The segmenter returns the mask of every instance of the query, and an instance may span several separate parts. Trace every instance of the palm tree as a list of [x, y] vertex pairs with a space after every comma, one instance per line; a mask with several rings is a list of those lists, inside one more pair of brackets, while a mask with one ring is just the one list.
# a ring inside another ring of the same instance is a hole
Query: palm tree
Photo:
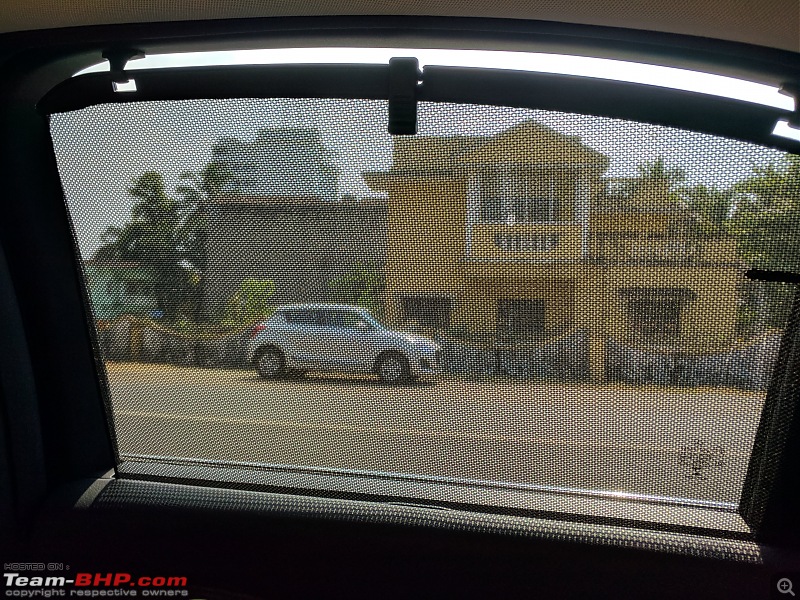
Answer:
[[199, 172], [183, 172], [180, 177], [182, 182], [175, 190], [181, 195], [184, 203], [188, 206], [195, 207], [187, 215], [183, 225], [182, 232], [184, 236], [183, 243], [186, 249], [188, 259], [201, 275], [205, 275], [207, 264], [207, 230], [208, 204], [223, 195], [225, 184], [232, 180], [232, 176], [226, 166], [221, 163], [211, 161]]
[[681, 188], [675, 192], [685, 207], [692, 212], [696, 233], [708, 236], [718, 236], [728, 234], [728, 229], [730, 214], [732, 210], [734, 194], [731, 189], [723, 190], [701, 184], [694, 186]]

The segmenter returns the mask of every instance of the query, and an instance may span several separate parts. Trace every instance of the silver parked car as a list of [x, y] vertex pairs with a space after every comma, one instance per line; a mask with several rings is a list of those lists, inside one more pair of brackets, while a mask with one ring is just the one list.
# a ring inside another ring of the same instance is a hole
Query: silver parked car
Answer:
[[438, 373], [441, 350], [434, 341], [426, 337], [390, 330], [378, 322], [368, 310], [357, 306], [326, 304], [295, 304], [279, 306], [271, 317], [253, 328], [247, 354], [248, 362], [256, 367], [261, 377], [301, 376], [308, 370], [331, 372], [362, 373], [374, 373], [385, 383], [396, 383]]

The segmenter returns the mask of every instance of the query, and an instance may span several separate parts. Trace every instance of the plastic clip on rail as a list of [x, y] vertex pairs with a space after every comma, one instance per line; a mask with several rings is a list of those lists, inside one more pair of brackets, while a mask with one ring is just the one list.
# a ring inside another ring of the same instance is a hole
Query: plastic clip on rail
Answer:
[[794, 110], [788, 118], [788, 121], [791, 126], [796, 128], [800, 128], [800, 83], [796, 82], [789, 82], [783, 84], [780, 89], [781, 93], [782, 93], [793, 98], [795, 102], [795, 106]]
[[111, 78], [114, 83], [120, 84], [129, 83], [129, 78], [125, 72], [125, 68], [128, 62], [133, 59], [144, 58], [146, 53], [140, 50], [127, 48], [125, 49], [111, 49], [103, 51], [102, 57], [108, 60], [110, 66]]
[[414, 58], [402, 57], [390, 58], [389, 65], [389, 103], [388, 132], [393, 135], [414, 135], [417, 131], [417, 91], [421, 76], [418, 59]]

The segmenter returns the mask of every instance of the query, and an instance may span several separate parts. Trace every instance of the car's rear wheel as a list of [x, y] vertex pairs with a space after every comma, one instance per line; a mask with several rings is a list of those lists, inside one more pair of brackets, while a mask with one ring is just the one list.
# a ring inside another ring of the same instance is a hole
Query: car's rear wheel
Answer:
[[276, 378], [282, 374], [284, 366], [284, 358], [281, 352], [276, 348], [267, 348], [260, 353], [256, 363], [258, 374], [263, 378], [268, 379], [272, 379]]
[[378, 362], [376, 370], [378, 376], [383, 383], [392, 384], [398, 383], [408, 378], [409, 374], [409, 368], [407, 360], [401, 355], [396, 353], [390, 353], [381, 357]]

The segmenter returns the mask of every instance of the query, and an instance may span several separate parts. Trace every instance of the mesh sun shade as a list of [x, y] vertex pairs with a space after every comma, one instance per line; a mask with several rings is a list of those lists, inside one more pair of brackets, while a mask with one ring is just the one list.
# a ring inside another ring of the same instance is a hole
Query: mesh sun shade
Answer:
[[418, 136], [388, 136], [385, 101], [261, 100], [153, 102], [96, 106], [51, 117], [51, 130], [110, 388], [109, 406], [121, 455], [327, 468], [576, 490], [598, 490], [727, 503], [737, 503], [791, 300], [790, 286], [749, 281], [746, 269], [800, 269], [800, 163], [796, 157], [746, 143], [634, 122], [526, 109], [421, 103]]

